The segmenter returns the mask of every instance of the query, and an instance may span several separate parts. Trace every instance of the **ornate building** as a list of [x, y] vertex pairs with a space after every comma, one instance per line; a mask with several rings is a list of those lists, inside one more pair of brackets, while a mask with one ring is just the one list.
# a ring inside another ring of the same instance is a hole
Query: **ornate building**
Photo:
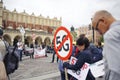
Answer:
[[[84, 26], [86, 25], [82, 26], [75, 30], [77, 34], [77, 36], [78, 38], [80, 34], [85, 34], [87, 38], [91, 41], [92, 41], [93, 37], [93, 33], [92, 29], [88, 29], [90, 28], [90, 25]], [[100, 39], [101, 35], [96, 31], [94, 33], [94, 39], [95, 45]]]
[[[48, 15], [46, 18], [41, 15], [37, 16], [33, 15], [35, 14], [33, 12], [30, 16], [28, 13], [26, 13], [25, 9], [23, 12], [19, 13], [18, 13], [16, 9], [15, 9], [12, 11], [7, 10], [5, 6], [3, 9], [3, 1], [1, 0], [0, 3], [0, 26], [2, 26], [5, 31], [5, 33], [8, 33], [12, 38], [12, 42], [14, 38], [16, 35], [17, 34], [21, 35], [20, 34], [19, 30], [22, 26], [25, 30], [26, 34], [24, 35], [29, 36], [33, 37], [32, 36], [33, 34], [37, 36], [35, 37], [39, 36], [43, 39], [45, 39], [45, 37], [50, 37], [51, 41], [52, 40], [54, 36], [53, 35], [57, 27], [58, 28], [60, 25], [61, 27], [62, 19], [63, 18], [57, 19], [57, 17], [55, 17], [52, 19], [50, 19]], [[12, 37], [13, 35], [14, 37]], [[43, 40], [42, 42], [44, 42]]]

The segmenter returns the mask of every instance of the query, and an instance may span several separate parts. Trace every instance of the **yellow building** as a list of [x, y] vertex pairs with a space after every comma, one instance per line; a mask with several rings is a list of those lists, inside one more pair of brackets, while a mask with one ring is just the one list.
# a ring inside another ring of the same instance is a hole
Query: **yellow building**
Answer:
[[3, 27], [5, 33], [9, 35], [11, 37], [12, 41], [14, 40], [15, 36], [20, 35], [21, 35], [19, 31], [22, 26], [24, 28], [26, 33], [25, 35], [30, 37], [32, 38], [34, 34], [37, 37], [41, 37], [43, 43], [47, 36], [50, 40], [48, 41], [52, 41], [54, 36], [53, 35], [57, 27], [58, 29], [59, 25], [60, 27], [62, 23], [62, 19], [61, 16], [58, 20], [57, 17], [55, 17], [51, 19], [50, 20], [49, 16], [45, 17], [41, 15], [37, 16], [33, 14], [35, 13], [30, 14], [32, 15], [28, 14], [24, 9], [24, 11], [20, 13], [19, 14], [15, 8], [13, 11], [11, 11], [7, 9], [5, 8], [7, 7], [3, 7], [3, 1], [1, 0], [0, 3], [0, 26], [2, 26], [2, 29]]
[[[87, 38], [91, 41], [93, 40], [93, 31], [94, 30], [90, 29], [89, 28], [90, 25], [86, 25], [82, 26], [75, 30], [77, 34], [77, 36], [78, 38], [80, 34], [85, 34]], [[98, 32], [94, 31], [94, 40], [95, 44], [98, 42], [101, 36]]]

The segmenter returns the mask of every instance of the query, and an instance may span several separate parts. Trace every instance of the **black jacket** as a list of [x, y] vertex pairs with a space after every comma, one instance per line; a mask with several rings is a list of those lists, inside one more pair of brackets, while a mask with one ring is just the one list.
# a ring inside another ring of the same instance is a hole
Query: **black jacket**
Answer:
[[[63, 67], [69, 69], [77, 71], [77, 70], [81, 69], [85, 62], [91, 64], [91, 57], [90, 53], [86, 50], [83, 51], [78, 53], [77, 58], [78, 59], [75, 65], [70, 65], [70, 64], [65, 62], [64, 64], [63, 62]], [[87, 79], [85, 80], [95, 80], [95, 79], [91, 73], [90, 69], [87, 76]]]

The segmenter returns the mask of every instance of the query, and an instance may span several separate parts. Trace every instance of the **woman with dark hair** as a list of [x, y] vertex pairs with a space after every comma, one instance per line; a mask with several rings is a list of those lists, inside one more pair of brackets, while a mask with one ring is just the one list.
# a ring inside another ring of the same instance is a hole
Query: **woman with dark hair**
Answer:
[[[88, 38], [84, 37], [80, 37], [76, 42], [77, 47], [79, 50], [79, 52], [77, 56], [75, 57], [78, 59], [75, 65], [71, 65], [68, 63], [67, 62], [63, 63], [63, 67], [69, 69], [77, 71], [78, 70], [81, 68], [83, 68], [81, 67], [85, 64], [83, 63], [87, 63], [91, 64], [92, 63], [91, 56], [88, 50], [90, 50], [88, 48], [90, 43], [89, 42]], [[86, 80], [95, 80], [95, 79], [90, 70], [89, 70]], [[74, 78], [73, 80], [78, 80]]]
[[18, 42], [18, 39], [15, 38], [13, 42], [13, 46], [16, 46]]

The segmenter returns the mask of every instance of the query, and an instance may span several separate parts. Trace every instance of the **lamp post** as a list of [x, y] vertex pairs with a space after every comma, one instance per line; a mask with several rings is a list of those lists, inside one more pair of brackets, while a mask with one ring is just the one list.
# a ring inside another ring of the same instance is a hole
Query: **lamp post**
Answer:
[[[91, 22], [92, 34], [92, 41], [94, 44], [94, 35], [95, 31], [94, 33], [94, 27], [93, 29], [92, 24]], [[91, 17], [91, 21], [92, 23], [92, 19]]]
[[92, 24], [89, 25], [89, 30], [92, 30], [92, 43], [94, 43], [94, 27], [93, 29]]
[[94, 44], [94, 28], [92, 26], [92, 41]]

